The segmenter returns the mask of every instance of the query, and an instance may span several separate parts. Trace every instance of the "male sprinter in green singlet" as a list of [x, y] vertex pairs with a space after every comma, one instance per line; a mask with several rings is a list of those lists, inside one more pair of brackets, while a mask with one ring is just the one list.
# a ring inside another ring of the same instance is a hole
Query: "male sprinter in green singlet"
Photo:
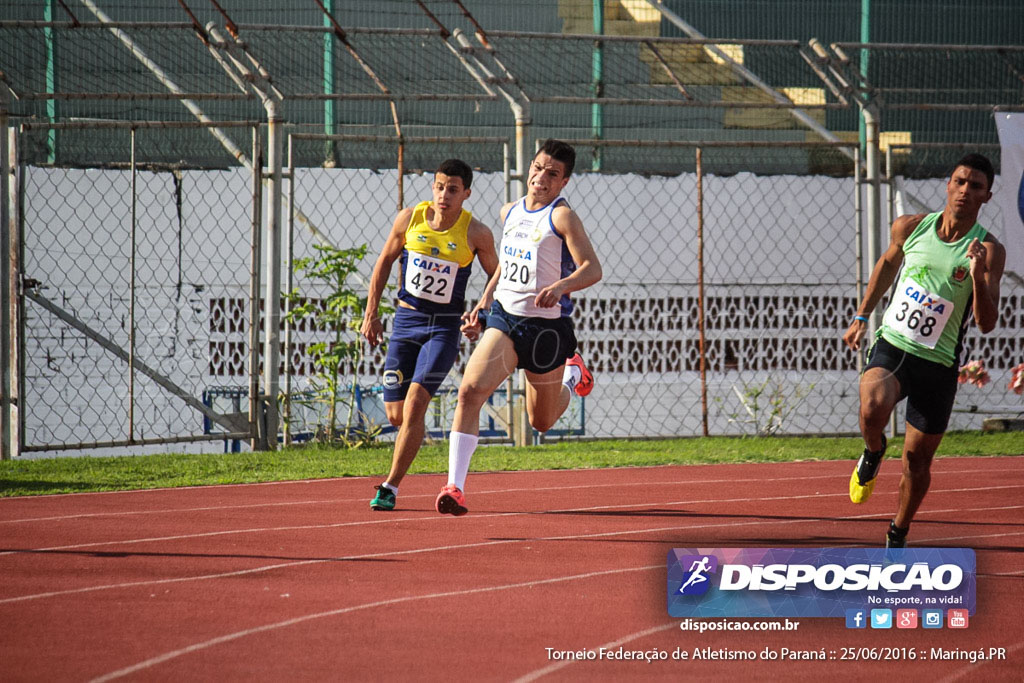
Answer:
[[910, 523], [929, 489], [931, 461], [947, 427], [955, 396], [964, 337], [972, 315], [983, 334], [993, 330], [998, 320], [999, 284], [1005, 264], [1005, 248], [977, 222], [979, 210], [990, 199], [994, 173], [992, 163], [980, 154], [968, 154], [957, 163], [947, 184], [947, 204], [941, 213], [900, 216], [892, 225], [890, 244], [873, 269], [856, 317], [842, 338], [851, 349], [859, 350], [868, 317], [894, 281], [899, 279], [860, 380], [860, 427], [866, 447], [850, 478], [850, 498], [855, 503], [864, 503], [871, 494], [886, 447], [884, 430], [897, 403], [907, 397], [907, 420], [897, 512], [887, 531], [886, 547], [904, 547]]

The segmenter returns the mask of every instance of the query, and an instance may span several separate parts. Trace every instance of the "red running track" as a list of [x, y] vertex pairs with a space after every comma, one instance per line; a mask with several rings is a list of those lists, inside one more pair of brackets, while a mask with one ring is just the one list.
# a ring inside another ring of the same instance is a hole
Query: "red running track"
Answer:
[[[846, 491], [851, 461], [470, 474], [467, 517], [439, 516], [432, 507], [442, 476], [411, 476], [403, 483], [396, 512], [376, 513], [367, 508], [375, 480], [357, 479], [0, 499], [0, 676], [5, 680], [500, 680], [751, 679], [819, 680], [824, 673], [865, 681], [898, 674], [912, 680], [1022, 680], [1024, 640], [1019, 614], [1024, 591], [1024, 457], [939, 459], [934, 463], [932, 490], [911, 531], [911, 546], [973, 547], [977, 552], [977, 611], [966, 630], [848, 630], [843, 619], [800, 619], [798, 631], [694, 633], [666, 614], [666, 555], [672, 547], [817, 547], [879, 545], [896, 503], [897, 466], [884, 467], [872, 499], [862, 507], [849, 504]], [[573, 661], [549, 657], [551, 651], [614, 650], [630, 650], [813, 650], [826, 649], [830, 661]], [[954, 649], [1005, 648], [1007, 659], [978, 661], [842, 661], [843, 648], [891, 647]]]

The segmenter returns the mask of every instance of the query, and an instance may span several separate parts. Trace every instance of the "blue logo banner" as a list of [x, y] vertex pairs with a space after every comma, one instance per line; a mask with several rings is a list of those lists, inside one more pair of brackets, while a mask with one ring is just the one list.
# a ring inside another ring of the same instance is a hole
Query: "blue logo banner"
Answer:
[[669, 551], [667, 563], [667, 606], [669, 615], [675, 617], [837, 617], [856, 621], [855, 628], [860, 626], [859, 612], [865, 624], [872, 610], [923, 609], [966, 609], [970, 615], [974, 615], [976, 570], [974, 550], [961, 548], [739, 548], [677, 549]]

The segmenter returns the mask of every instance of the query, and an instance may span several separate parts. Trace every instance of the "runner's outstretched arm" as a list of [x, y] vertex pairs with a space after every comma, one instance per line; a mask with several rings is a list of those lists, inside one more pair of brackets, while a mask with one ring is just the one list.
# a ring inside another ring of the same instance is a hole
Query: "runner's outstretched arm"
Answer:
[[[892, 223], [889, 246], [874, 266], [865, 290], [864, 298], [857, 310], [856, 317], [869, 318], [881, 299], [895, 281], [904, 258], [903, 247], [907, 239], [927, 214], [900, 216]], [[859, 350], [867, 325], [866, 321], [854, 319], [842, 339], [851, 350]]]

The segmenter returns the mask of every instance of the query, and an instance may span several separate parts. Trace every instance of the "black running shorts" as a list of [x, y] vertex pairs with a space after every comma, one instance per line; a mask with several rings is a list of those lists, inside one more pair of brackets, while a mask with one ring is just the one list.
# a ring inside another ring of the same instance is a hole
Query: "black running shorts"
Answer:
[[879, 336], [869, 352], [867, 368], [879, 367], [891, 371], [900, 385], [900, 400], [907, 398], [906, 417], [908, 423], [925, 434], [943, 434], [947, 429], [958, 386], [958, 371], [956, 367], [948, 367], [919, 357], [896, 347]]
[[573, 356], [577, 347], [573, 324], [570, 317], [561, 317], [553, 319], [517, 316], [506, 312], [499, 302], [494, 301], [490, 310], [486, 316], [486, 327], [498, 329], [511, 339], [518, 358], [517, 367], [539, 374], [549, 372], [563, 365], [567, 359]]

